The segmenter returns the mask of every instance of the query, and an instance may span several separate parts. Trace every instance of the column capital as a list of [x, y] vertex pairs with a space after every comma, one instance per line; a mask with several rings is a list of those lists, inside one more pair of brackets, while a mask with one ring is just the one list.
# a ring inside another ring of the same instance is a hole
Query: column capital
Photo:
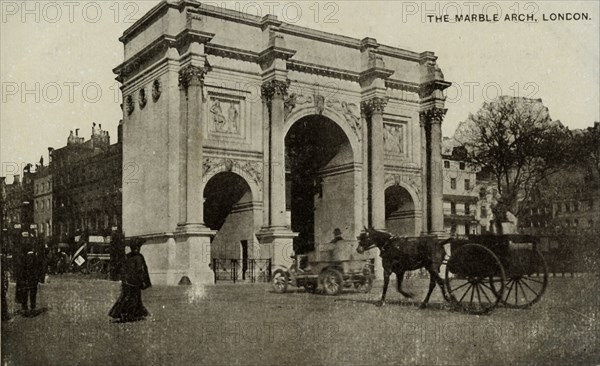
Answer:
[[261, 87], [261, 94], [263, 99], [269, 103], [270, 103], [275, 95], [281, 96], [282, 97], [286, 97], [288, 89], [291, 82], [289, 79], [284, 80], [278, 80], [274, 79], [269, 81], [264, 82]]
[[420, 112], [419, 117], [420, 115], [420, 125], [435, 124], [441, 124], [448, 109], [444, 108], [433, 107], [433, 108], [428, 109]]
[[179, 74], [179, 87], [183, 90], [187, 91], [188, 87], [192, 85], [202, 86], [204, 81], [204, 77], [208, 70], [205, 68], [192, 65], [188, 65], [180, 69]]
[[361, 102], [361, 108], [362, 112], [366, 115], [371, 115], [375, 113], [383, 113], [388, 102], [388, 97], [374, 97], [367, 100]]

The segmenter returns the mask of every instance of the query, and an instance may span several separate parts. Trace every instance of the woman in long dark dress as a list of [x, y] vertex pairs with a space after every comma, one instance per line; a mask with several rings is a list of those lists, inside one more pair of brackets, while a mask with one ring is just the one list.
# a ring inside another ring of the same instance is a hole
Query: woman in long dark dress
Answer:
[[131, 252], [127, 254], [126, 259], [123, 265], [122, 284], [121, 293], [117, 301], [110, 311], [108, 315], [123, 322], [140, 320], [151, 314], [148, 311], [143, 305], [141, 295], [141, 290], [151, 287], [151, 284], [147, 267], [143, 256], [140, 252], [140, 248], [145, 240], [137, 238], [130, 243]]

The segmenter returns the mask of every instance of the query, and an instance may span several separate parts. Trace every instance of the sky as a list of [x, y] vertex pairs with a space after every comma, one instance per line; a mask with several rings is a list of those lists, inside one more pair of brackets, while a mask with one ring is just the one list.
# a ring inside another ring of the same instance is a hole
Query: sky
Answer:
[[[233, 2], [213, 1], [207, 3], [262, 16], [271, 13], [289, 23], [357, 38], [372, 37], [380, 43], [419, 52], [434, 51], [447, 81], [454, 83], [447, 91], [447, 114], [442, 127], [444, 136], [451, 136], [459, 123], [499, 94], [541, 98], [553, 117], [572, 129], [587, 127], [600, 120], [599, 64], [600, 6], [598, 1], [507, 1], [485, 2], [467, 1], [447, 2], [421, 1], [237, 1]], [[119, 86], [111, 69], [123, 62], [123, 46], [118, 40], [122, 32], [160, 1], [26, 1], [0, 0], [0, 76], [1, 83], [0, 118], [0, 176], [9, 176], [29, 162], [37, 162], [42, 155], [47, 162], [47, 147], [59, 148], [65, 145], [70, 130], [80, 129], [80, 135], [89, 138], [93, 121], [110, 132], [112, 143], [116, 142], [117, 125], [122, 116]], [[499, 15], [499, 22], [431, 22], [427, 15], [447, 16], [452, 21], [455, 15], [480, 14]], [[538, 21], [522, 22], [503, 21], [505, 16], [514, 13], [531, 14]], [[588, 19], [555, 21], [543, 21], [559, 14], [584, 14]]]

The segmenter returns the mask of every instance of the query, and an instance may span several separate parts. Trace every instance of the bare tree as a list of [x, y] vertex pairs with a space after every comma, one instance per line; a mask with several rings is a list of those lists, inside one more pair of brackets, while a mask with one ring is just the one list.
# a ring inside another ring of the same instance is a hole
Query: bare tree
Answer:
[[579, 163], [588, 168], [591, 177], [597, 181], [600, 176], [600, 122], [595, 122], [593, 127], [589, 127], [574, 136], [574, 153], [573, 160], [577, 163]]
[[498, 220], [506, 218], [506, 211], [510, 211], [519, 217], [519, 202], [526, 199], [535, 187], [560, 168], [566, 159], [568, 131], [559, 121], [552, 121], [546, 108], [540, 99], [531, 99], [502, 96], [497, 99], [484, 105], [475, 115], [471, 114], [468, 119], [460, 125], [455, 135], [455, 139], [467, 148], [468, 160], [489, 170], [495, 179], [499, 195], [499, 203], [494, 210]]

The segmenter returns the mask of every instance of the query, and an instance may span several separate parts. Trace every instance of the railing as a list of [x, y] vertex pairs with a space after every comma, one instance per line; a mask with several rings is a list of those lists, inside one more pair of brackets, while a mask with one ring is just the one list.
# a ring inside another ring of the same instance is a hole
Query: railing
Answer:
[[215, 278], [215, 282], [220, 281], [230, 281], [234, 283], [241, 281], [248, 281], [252, 283], [261, 282], [269, 282], [271, 277], [271, 259], [250, 259], [246, 260], [232, 259], [215, 259], [212, 260], [212, 267]]

